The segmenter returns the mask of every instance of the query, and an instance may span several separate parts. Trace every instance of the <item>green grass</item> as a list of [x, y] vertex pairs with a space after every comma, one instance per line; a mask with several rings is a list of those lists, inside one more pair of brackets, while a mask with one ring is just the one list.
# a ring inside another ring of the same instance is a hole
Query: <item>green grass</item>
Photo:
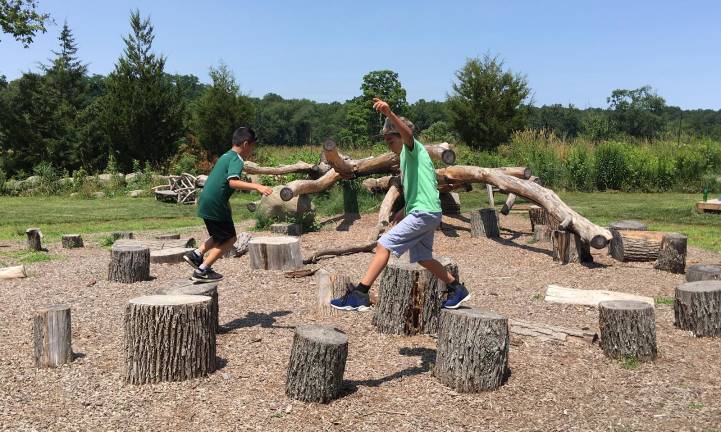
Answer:
[[15, 252], [10, 252], [0, 253], [0, 266], [8, 266], [22, 264], [27, 264], [39, 262], [51, 261], [59, 258], [59, 256], [47, 252], [25, 251], [17, 251]]
[[623, 369], [632, 370], [634, 370], [638, 368], [640, 364], [640, 361], [634, 356], [628, 356], [620, 360], [620, 364]]
[[658, 296], [654, 299], [656, 304], [673, 305], [674, 303], [674, 299], [673, 297], [663, 296]]

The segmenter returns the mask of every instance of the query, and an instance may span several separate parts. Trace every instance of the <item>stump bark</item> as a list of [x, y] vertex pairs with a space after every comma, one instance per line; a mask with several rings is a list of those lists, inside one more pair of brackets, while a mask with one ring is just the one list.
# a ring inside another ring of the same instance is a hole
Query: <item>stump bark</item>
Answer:
[[531, 227], [532, 231], [535, 231], [535, 226], [539, 225], [543, 225], [550, 226], [550, 217], [547, 211], [542, 207], [534, 205], [530, 205], [528, 210]]
[[659, 256], [664, 235], [663, 232], [619, 230], [611, 229], [612, 239], [609, 248], [610, 255], [616, 260], [624, 262], [642, 262], [655, 261]]
[[296, 223], [290, 224], [292, 223], [275, 223], [270, 226], [270, 230], [272, 233], [285, 235], [288, 236], [300, 236], [302, 233], [302, 226]]
[[77, 234], [68, 234], [62, 236], [62, 248], [80, 248], [84, 247], [83, 239], [82, 239], [81, 235]]
[[164, 287], [158, 288], [155, 292], [156, 295], [193, 295], [206, 296], [211, 298], [211, 305], [210, 309], [211, 317], [211, 321], [214, 326], [216, 335], [220, 331], [219, 318], [219, 304], [218, 283], [194, 283], [190, 280], [180, 279]]
[[125, 353], [125, 365], [124, 378], [127, 383], [136, 384], [155, 383], [165, 381], [180, 381], [206, 375], [216, 370], [216, 334], [212, 319], [211, 297], [192, 295], [154, 295], [141, 297], [130, 300], [126, 308], [124, 317], [125, 335], [124, 345]]
[[654, 306], [644, 302], [623, 300], [615, 301], [606, 301], [599, 303], [599, 315], [600, 343], [605, 355], [614, 359], [620, 359], [631, 357], [644, 361], [655, 359], [657, 355]]
[[150, 250], [146, 247], [127, 245], [113, 245], [111, 249], [111, 258], [109, 266], [108, 277], [109, 281], [125, 283], [131, 283], [148, 280], [150, 276]]
[[184, 262], [183, 255], [188, 252], [195, 250], [192, 248], [184, 248], [172, 247], [168, 248], [150, 251], [150, 262], [156, 264], [174, 264]]
[[654, 265], [655, 269], [666, 271], [676, 274], [680, 274], [684, 273], [686, 265], [687, 245], [687, 236], [677, 233], [668, 233], [663, 237], [659, 256]]
[[721, 281], [715, 280], [702, 280], [704, 281], [688, 282], [676, 287], [674, 307], [675, 324], [679, 329], [692, 331], [698, 337], [708, 336], [721, 337]]
[[223, 258], [228, 258], [239, 257], [248, 252], [248, 243], [252, 237], [249, 233], [245, 232], [239, 232], [237, 235], [237, 239], [235, 243], [223, 256]]
[[57, 367], [70, 362], [74, 359], [71, 344], [71, 311], [69, 306], [65, 305], [52, 305], [35, 310], [33, 320], [33, 327], [34, 361], [36, 367]]
[[[372, 321], [379, 333], [412, 335], [419, 334], [431, 334], [438, 332], [438, 320], [446, 288], [445, 283], [437, 278], [429, 271], [418, 264], [412, 264], [407, 261], [396, 260], [388, 265], [381, 275], [379, 285], [378, 301]], [[458, 266], [450, 258], [444, 257], [435, 258], [458, 280]]]
[[477, 392], [495, 389], [503, 384], [508, 374], [509, 341], [509, 331], [507, 318], [493, 312], [485, 310], [460, 308], [455, 310], [443, 310], [440, 319], [436, 362], [433, 373], [441, 383], [459, 392]]
[[32, 251], [42, 251], [46, 250], [42, 247], [41, 238], [42, 240], [42, 234], [39, 228], [29, 228], [26, 230], [27, 242], [27, 248]]
[[348, 285], [352, 283], [351, 278], [346, 276], [335, 273], [331, 273], [323, 269], [316, 272], [316, 281], [318, 288], [318, 303], [317, 310], [319, 315], [324, 316], [335, 316], [341, 312], [330, 306], [330, 300], [334, 298], [338, 298], [346, 293]]
[[536, 242], [547, 242], [551, 241], [552, 233], [551, 228], [547, 225], [534, 225], [534, 235], [533, 237]]
[[348, 352], [348, 340], [346, 335], [331, 327], [316, 325], [298, 326], [295, 332], [288, 369], [286, 385], [286, 395], [294, 399], [309, 402], [327, 403], [339, 396]]
[[610, 230], [623, 230], [642, 231], [647, 231], [647, 226], [641, 222], [633, 220], [620, 220], [622, 221], [617, 221], [610, 224], [609, 227]]
[[590, 246], [577, 235], [567, 231], [557, 230], [553, 230], [551, 236], [552, 242], [553, 260], [565, 265], [571, 263], [584, 263], [593, 262], [593, 258], [590, 252]]
[[298, 238], [285, 236], [283, 237], [256, 237], [250, 240], [248, 244], [249, 248], [250, 263], [250, 267], [254, 269], [277, 270], [292, 270], [302, 266], [302, 257]]
[[692, 282], [706, 280], [721, 280], [721, 265], [709, 264], [695, 264], [690, 266], [689, 266], [686, 272], [686, 282]]
[[454, 192], [443, 192], [439, 194], [440, 203], [441, 203], [442, 214], [447, 215], [459, 215], [461, 212], [461, 207], [459, 194]]
[[492, 208], [484, 208], [479, 210], [478, 210], [471, 213], [471, 237], [479, 237], [496, 238], [500, 237], [497, 212]]
[[111, 236], [113, 240], [126, 239], [133, 239], [134, 237], [133, 233], [131, 232], [112, 232]]

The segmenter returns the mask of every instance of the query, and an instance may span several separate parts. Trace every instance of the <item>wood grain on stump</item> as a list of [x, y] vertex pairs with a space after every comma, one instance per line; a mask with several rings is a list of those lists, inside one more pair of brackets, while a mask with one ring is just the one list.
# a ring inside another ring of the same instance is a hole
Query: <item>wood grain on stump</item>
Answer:
[[295, 223], [275, 223], [270, 226], [270, 230], [272, 233], [285, 235], [290, 236], [300, 236], [302, 233], [302, 225]]
[[[405, 260], [395, 260], [390, 262], [381, 275], [379, 283], [378, 301], [372, 322], [380, 333], [412, 335], [419, 334], [431, 334], [438, 332], [438, 321], [446, 288], [445, 283], [437, 278], [429, 271], [418, 264], [412, 264]], [[459, 278], [457, 265], [448, 257], [435, 257], [457, 280]]]
[[438, 344], [436, 362], [433, 373], [441, 383], [459, 392], [477, 392], [495, 389], [501, 386], [508, 374], [509, 340], [508, 319], [494, 312], [485, 310], [461, 308], [454, 310], [444, 309], [441, 313], [438, 334]]
[[67, 234], [62, 236], [62, 248], [80, 248], [84, 247], [83, 239], [82, 239], [81, 235], [77, 234]]
[[43, 307], [34, 311], [33, 324], [33, 341], [34, 349], [33, 353], [35, 366], [40, 367], [57, 367], [63, 364], [70, 363], [73, 359], [73, 354], [71, 344], [71, 311], [69, 306], [65, 305], [50, 305], [52, 306]]
[[320, 316], [334, 316], [341, 312], [330, 306], [330, 300], [340, 297], [346, 293], [348, 287], [352, 282], [350, 277], [335, 273], [331, 273], [323, 269], [316, 271], [316, 283], [318, 287], [318, 301], [317, 310]]
[[148, 280], [150, 276], [150, 250], [145, 247], [125, 245], [113, 245], [111, 249], [111, 257], [108, 274], [108, 280], [114, 282], [131, 283]]
[[536, 225], [543, 225], [550, 226], [550, 216], [546, 210], [542, 207], [535, 205], [530, 205], [528, 209], [529, 217], [531, 224], [531, 229], [534, 230]]
[[536, 242], [547, 242], [551, 241], [552, 233], [553, 230], [547, 225], [534, 225], [534, 233], [533, 237]]
[[609, 225], [609, 229], [622, 230], [643, 231], [647, 231], [647, 226], [640, 221], [630, 220], [622, 220], [614, 222]]
[[153, 294], [160, 295], [197, 295], [211, 297], [211, 320], [214, 324], [216, 334], [220, 332], [219, 317], [219, 304], [218, 283], [198, 283], [185, 279], [181, 279], [173, 282], [166, 286], [157, 289]]
[[593, 262], [593, 258], [590, 252], [590, 245], [574, 233], [560, 230], [554, 230], [551, 234], [553, 256], [553, 260], [562, 264], [577, 263], [584, 263]]
[[498, 218], [496, 210], [492, 208], [484, 208], [471, 212], [471, 237], [479, 237], [496, 238], [500, 237]]
[[610, 255], [616, 260], [624, 262], [643, 262], [654, 261], [658, 258], [663, 238], [665, 233], [661, 232], [645, 231], [619, 230], [611, 229], [612, 239], [609, 248]]
[[173, 247], [169, 248], [155, 250], [150, 251], [150, 262], [156, 264], [173, 264], [180, 263], [184, 262], [183, 255], [190, 251], [195, 250], [192, 248], [180, 248]]
[[721, 280], [721, 265], [709, 264], [695, 264], [690, 266], [689, 266], [686, 272], [686, 282], [692, 282], [706, 280]]
[[42, 234], [39, 228], [29, 228], [26, 230], [27, 242], [27, 248], [32, 251], [44, 251], [41, 240]]
[[291, 270], [296, 269], [302, 266], [302, 257], [298, 238], [292, 237], [284, 236], [282, 237], [256, 237], [250, 240], [249, 245], [250, 267], [254, 269], [277, 270]]
[[686, 265], [687, 245], [687, 236], [677, 233], [667, 233], [663, 238], [659, 255], [654, 265], [655, 269], [666, 271], [676, 274], [680, 274], [684, 273]]
[[212, 299], [206, 296], [186, 295], [153, 295], [131, 299], [126, 308], [124, 317], [125, 335], [124, 345], [125, 353], [125, 365], [124, 378], [126, 382], [133, 384], [155, 383], [165, 381], [180, 381], [206, 375], [216, 370], [216, 338], [215, 327], [212, 321]]
[[704, 281], [688, 282], [676, 287], [674, 307], [675, 324], [679, 329], [692, 331], [697, 337], [710, 336], [721, 337], [721, 281], [715, 280], [702, 280]]
[[327, 403], [339, 396], [348, 352], [348, 340], [346, 335], [331, 327], [316, 325], [296, 327], [288, 369], [286, 385], [286, 395], [292, 398], [307, 402]]
[[607, 301], [599, 303], [599, 314], [600, 344], [606, 356], [616, 359], [631, 357], [641, 360], [652, 360], [656, 358], [657, 351], [656, 344], [655, 317], [654, 307], [646, 302], [623, 300]]

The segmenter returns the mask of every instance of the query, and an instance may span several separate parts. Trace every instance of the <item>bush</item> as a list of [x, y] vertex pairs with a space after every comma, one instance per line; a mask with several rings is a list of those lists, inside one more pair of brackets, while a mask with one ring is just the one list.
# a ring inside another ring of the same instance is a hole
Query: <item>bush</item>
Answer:
[[621, 190], [628, 173], [628, 168], [626, 160], [625, 145], [615, 142], [607, 142], [601, 144], [596, 148], [595, 157], [596, 186], [598, 190], [603, 191], [607, 189]]
[[39, 177], [38, 184], [34, 186], [33, 193], [45, 195], [53, 194], [58, 192], [60, 188], [59, 182], [60, 178], [59, 172], [57, 170], [51, 163], [44, 161], [37, 165], [33, 169], [34, 175]]
[[184, 173], [188, 173], [194, 175], [198, 173], [196, 168], [198, 161], [197, 157], [188, 153], [186, 153], [181, 155], [179, 159], [174, 163], [171, 169], [172, 173], [178, 175]]
[[587, 192], [595, 190], [595, 170], [593, 153], [584, 145], [578, 145], [571, 150], [566, 161], [566, 184], [569, 189]]

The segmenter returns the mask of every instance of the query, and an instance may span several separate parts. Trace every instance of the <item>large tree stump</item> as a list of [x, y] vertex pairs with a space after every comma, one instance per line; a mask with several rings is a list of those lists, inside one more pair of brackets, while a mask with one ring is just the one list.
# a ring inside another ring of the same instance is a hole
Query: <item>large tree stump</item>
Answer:
[[479, 237], [496, 238], [500, 237], [497, 212], [492, 208], [483, 208], [471, 213], [471, 237]]
[[609, 248], [609, 252], [614, 259], [624, 262], [643, 262], [654, 261], [658, 258], [664, 234], [663, 232], [622, 230], [611, 229], [612, 239]]
[[686, 282], [692, 282], [706, 280], [721, 280], [721, 265], [709, 264], [695, 264], [690, 266], [689, 266], [686, 272]]
[[248, 244], [249, 248], [250, 263], [250, 267], [254, 269], [277, 270], [292, 270], [302, 266], [302, 257], [298, 238], [292, 237], [285, 236], [281, 237], [256, 237], [250, 240]]
[[508, 375], [509, 339], [508, 319], [494, 312], [485, 310], [460, 308], [455, 310], [443, 310], [440, 317], [436, 363], [433, 372], [441, 383], [459, 392], [476, 392], [495, 389], [501, 386]]
[[599, 302], [599, 308], [600, 344], [606, 356], [616, 359], [631, 357], [641, 360], [652, 360], [656, 358], [657, 350], [656, 346], [655, 315], [653, 305], [639, 301], [618, 300]]
[[69, 306], [65, 305], [52, 305], [35, 310], [33, 320], [34, 363], [38, 367], [57, 367], [63, 364], [70, 363], [73, 359], [73, 354], [71, 344], [71, 311]]
[[533, 237], [536, 242], [547, 242], [551, 241], [552, 236], [552, 232], [551, 228], [547, 225], [534, 225], [534, 232]]
[[688, 282], [676, 287], [674, 307], [675, 324], [679, 329], [692, 331], [697, 337], [710, 336], [721, 337], [721, 281], [715, 280], [703, 280], [705, 281]]
[[42, 234], [39, 228], [29, 228], [26, 230], [27, 242], [27, 248], [32, 251], [45, 251], [41, 244]]
[[62, 236], [62, 248], [80, 248], [84, 247], [83, 239], [80, 234], [67, 234]]
[[341, 312], [330, 306], [330, 300], [337, 298], [345, 294], [348, 288], [348, 285], [352, 283], [351, 278], [347, 276], [331, 273], [321, 268], [316, 274], [316, 283], [318, 287], [318, 306], [317, 310], [320, 316], [333, 316]]
[[640, 221], [630, 220], [622, 220], [614, 222], [609, 225], [609, 230], [623, 230], [642, 231], [647, 231], [647, 226]]
[[459, 194], [454, 192], [440, 192], [439, 197], [443, 216], [444, 215], [459, 215], [461, 212], [461, 206]]
[[270, 230], [272, 233], [285, 235], [288, 236], [298, 236], [302, 235], [302, 226], [296, 223], [290, 224], [292, 223], [275, 223], [270, 226]]
[[[418, 264], [412, 264], [407, 261], [396, 260], [390, 263], [381, 275], [379, 285], [378, 302], [372, 322], [380, 333], [413, 335], [437, 333], [438, 328], [438, 320], [446, 288], [445, 283], [437, 278], [429, 271]], [[458, 280], [458, 267], [452, 260], [446, 257], [435, 258]]]
[[687, 244], [687, 236], [677, 233], [667, 233], [663, 238], [659, 256], [654, 265], [655, 269], [667, 271], [676, 274], [680, 274], [684, 273], [686, 264]]
[[125, 332], [125, 365], [124, 378], [126, 382], [133, 384], [155, 383], [165, 381], [180, 381], [206, 375], [216, 370], [216, 335], [212, 315], [212, 299], [206, 296], [188, 295], [153, 295], [131, 299], [126, 307], [124, 320]]
[[124, 239], [133, 239], [134, 237], [133, 233], [131, 232], [127, 232], [124, 231], [120, 232], [115, 232], [111, 233], [111, 237], [115, 242], [115, 240]]
[[152, 250], [150, 253], [150, 262], [156, 264], [173, 264], [180, 263], [184, 262], [183, 255], [188, 252], [195, 250], [192, 248], [187, 248], [172, 247], [156, 250]]
[[577, 235], [567, 231], [559, 230], [555, 230], [551, 233], [553, 256], [553, 260], [565, 265], [571, 263], [584, 263], [593, 262], [593, 258], [590, 252], [590, 248], [589, 244], [585, 242]]
[[148, 280], [150, 276], [150, 248], [130, 245], [113, 245], [111, 249], [111, 257], [108, 274], [108, 280], [114, 282], [131, 283]]
[[219, 306], [218, 283], [195, 283], [186, 279], [180, 279], [164, 287], [158, 288], [154, 293], [158, 295], [197, 295], [211, 297], [211, 321], [214, 325], [216, 334], [220, 332], [219, 317]]
[[292, 398], [307, 402], [326, 403], [338, 397], [340, 393], [348, 350], [348, 340], [346, 335], [331, 327], [316, 325], [296, 327], [288, 369], [286, 385], [286, 395]]

